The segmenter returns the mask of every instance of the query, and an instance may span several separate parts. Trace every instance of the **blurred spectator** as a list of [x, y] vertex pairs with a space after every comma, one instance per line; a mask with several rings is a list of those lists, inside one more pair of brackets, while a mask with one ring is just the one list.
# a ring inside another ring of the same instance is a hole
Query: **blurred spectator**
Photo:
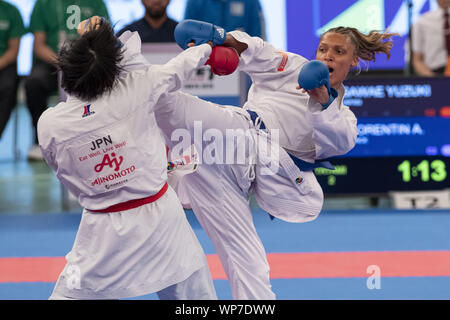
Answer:
[[26, 33], [22, 18], [17, 8], [10, 4], [2, 0], [0, 0], [0, 112], [0, 139], [8, 122], [10, 115], [16, 104], [16, 100], [18, 80], [17, 69], [17, 59], [21, 36]]
[[184, 19], [194, 19], [212, 23], [224, 28], [228, 32], [238, 29], [244, 31], [252, 36], [257, 36], [266, 39], [264, 18], [259, 0], [188, 0], [186, 6]]
[[97, 15], [108, 18], [108, 14], [107, 9], [103, 0], [37, 0], [34, 6], [31, 16], [29, 29], [34, 35], [34, 44], [33, 49], [34, 53], [32, 70], [30, 75], [25, 81], [26, 100], [32, 119], [35, 134], [33, 147], [29, 151], [28, 160], [39, 160], [43, 159], [41, 151], [38, 145], [36, 127], [39, 118], [46, 109], [48, 104], [48, 98], [58, 90], [58, 81], [56, 69], [54, 65], [56, 61], [57, 53], [60, 46], [67, 40], [74, 39], [77, 35], [77, 27], [79, 22], [92, 16]]
[[429, 77], [443, 75], [445, 70], [450, 52], [450, 28], [449, 26], [450, 0], [437, 0], [439, 7], [437, 10], [430, 11], [422, 15], [413, 26], [412, 31], [412, 40], [413, 64], [416, 74]]
[[117, 36], [120, 36], [124, 32], [128, 30], [131, 31], [137, 31], [143, 43], [144, 42], [175, 42], [174, 35], [174, 30], [177, 24], [177, 22], [167, 16], [166, 10], [171, 0], [141, 0], [145, 8], [145, 14], [143, 18], [128, 25], [118, 32]]

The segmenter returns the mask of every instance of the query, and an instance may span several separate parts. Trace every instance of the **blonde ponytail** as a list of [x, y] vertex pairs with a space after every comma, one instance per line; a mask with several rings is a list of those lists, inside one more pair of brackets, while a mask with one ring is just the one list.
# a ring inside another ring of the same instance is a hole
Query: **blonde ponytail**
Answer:
[[334, 33], [343, 34], [348, 36], [355, 47], [355, 55], [363, 60], [370, 61], [375, 61], [375, 55], [378, 53], [382, 53], [386, 54], [388, 60], [390, 57], [390, 52], [393, 46], [393, 42], [390, 38], [400, 34], [394, 33], [384, 33], [376, 31], [370, 31], [368, 35], [364, 34], [355, 28], [349, 27], [337, 27], [328, 30], [324, 34], [330, 33]]

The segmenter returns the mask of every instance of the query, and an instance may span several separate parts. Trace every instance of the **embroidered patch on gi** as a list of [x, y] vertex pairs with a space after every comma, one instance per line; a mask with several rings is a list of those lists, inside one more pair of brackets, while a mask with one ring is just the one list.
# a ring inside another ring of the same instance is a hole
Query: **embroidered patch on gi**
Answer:
[[88, 105], [83, 106], [84, 110], [83, 113], [82, 118], [84, 118], [93, 114], [95, 114], [95, 112], [94, 111], [90, 111], [90, 106], [91, 106], [90, 104]]
[[288, 61], [288, 55], [284, 52], [280, 51], [276, 52], [282, 55], [282, 60], [279, 66], [278, 67], [277, 71], [280, 72], [284, 71], [285, 68]]
[[174, 170], [175, 168], [175, 164], [173, 162], [169, 161], [168, 164], [167, 170], [170, 171]]
[[186, 156], [185, 157], [180, 159], [176, 159], [172, 161], [168, 161], [168, 169], [169, 171], [177, 169], [187, 165], [190, 163], [190, 158]]
[[296, 180], [296, 183], [299, 184], [303, 183], [304, 179], [302, 177], [298, 177]]

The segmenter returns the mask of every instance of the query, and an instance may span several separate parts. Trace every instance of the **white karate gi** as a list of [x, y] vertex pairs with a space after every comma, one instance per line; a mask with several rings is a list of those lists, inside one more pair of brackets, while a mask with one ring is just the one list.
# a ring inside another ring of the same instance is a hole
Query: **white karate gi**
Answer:
[[[279, 145], [290, 154], [307, 162], [345, 154], [354, 147], [358, 133], [357, 126], [357, 119], [351, 110], [343, 104], [345, 89], [342, 84], [338, 90], [338, 96], [324, 111], [321, 104], [300, 91], [296, 89], [298, 82], [298, 76], [303, 66], [308, 60], [299, 55], [278, 50], [268, 43], [257, 37], [251, 37], [244, 32], [234, 31], [230, 33], [235, 39], [248, 45], [247, 49], [240, 55], [239, 70], [248, 74], [253, 82], [248, 95], [248, 99], [243, 108], [257, 112], [267, 129], [271, 130], [275, 129], [279, 130]], [[254, 195], [259, 205], [274, 216], [289, 222], [307, 222], [318, 216], [317, 206], [318, 202], [323, 202], [323, 195], [319, 195], [317, 180], [312, 172], [298, 174], [304, 178], [304, 191], [313, 188], [313, 193], [308, 195], [309, 200], [304, 200], [300, 208], [295, 195], [296, 190], [288, 186], [279, 190], [279, 184], [284, 184], [279, 174], [272, 176], [273, 181], [258, 174], [258, 166], [254, 188]], [[281, 166], [286, 170], [286, 175], [295, 180], [297, 173], [291, 161], [285, 160]], [[280, 158], [287, 158], [286, 153], [280, 152]], [[299, 192], [304, 196], [304, 192]]]
[[[80, 224], [72, 250], [66, 257], [67, 263], [55, 286], [51, 299], [118, 299], [158, 292], [161, 299], [217, 299], [204, 253], [185, 216], [183, 209], [172, 188], [156, 201], [128, 210], [106, 213], [98, 213], [91, 211], [104, 209], [117, 204], [154, 195], [167, 183], [167, 163], [165, 143], [154, 117], [154, 109], [161, 95], [179, 89], [181, 81], [189, 75], [190, 71], [204, 64], [212, 50], [208, 44], [185, 51], [163, 66], [153, 66], [122, 75], [112, 92], [92, 101], [84, 102], [70, 95], [67, 101], [45, 111], [38, 122], [39, 142], [46, 160], [64, 186], [75, 196], [84, 208]], [[137, 33], [133, 43], [141, 43]], [[128, 63], [133, 64], [133, 56], [128, 56]]]

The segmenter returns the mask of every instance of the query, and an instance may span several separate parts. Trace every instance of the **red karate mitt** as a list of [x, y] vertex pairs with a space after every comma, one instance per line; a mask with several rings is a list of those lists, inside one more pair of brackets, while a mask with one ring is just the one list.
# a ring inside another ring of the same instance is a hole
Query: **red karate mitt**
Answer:
[[212, 52], [208, 60], [205, 64], [210, 65], [213, 73], [220, 76], [232, 74], [236, 69], [239, 63], [239, 56], [237, 52], [234, 48], [222, 46], [216, 46], [212, 48]]

